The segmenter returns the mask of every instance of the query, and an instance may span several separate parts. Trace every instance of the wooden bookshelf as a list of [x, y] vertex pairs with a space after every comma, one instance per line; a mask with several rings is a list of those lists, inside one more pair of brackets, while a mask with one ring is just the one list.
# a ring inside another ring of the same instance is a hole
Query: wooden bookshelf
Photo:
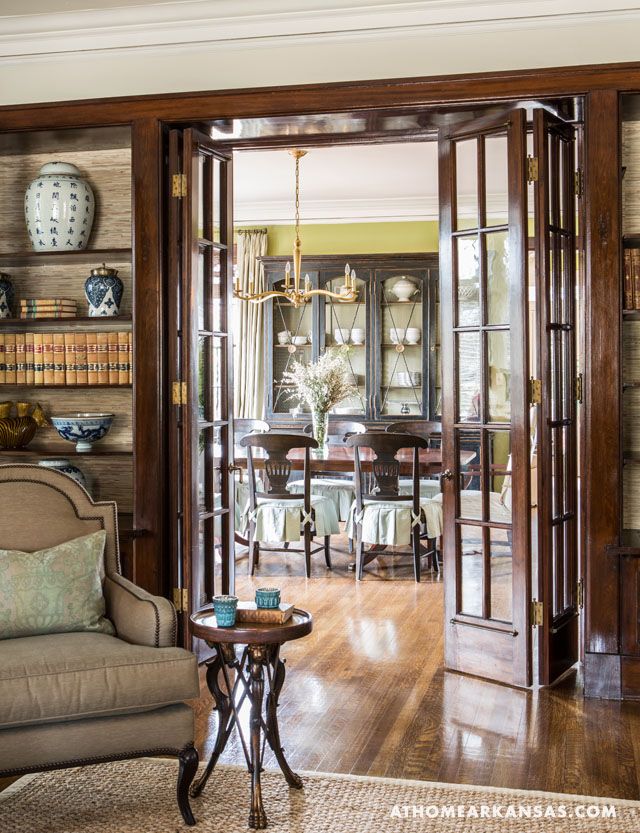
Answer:
[[0, 253], [0, 267], [19, 267], [49, 265], [93, 264], [98, 265], [104, 262], [132, 262], [132, 248], [112, 248], [110, 249], [87, 249], [75, 251], [51, 251], [47, 252], [25, 251], [10, 253]]

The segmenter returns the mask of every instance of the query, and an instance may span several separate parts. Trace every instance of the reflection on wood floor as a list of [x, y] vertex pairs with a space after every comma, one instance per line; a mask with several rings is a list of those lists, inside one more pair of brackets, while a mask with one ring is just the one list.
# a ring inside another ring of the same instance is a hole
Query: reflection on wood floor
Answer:
[[[419, 585], [413, 581], [410, 560], [398, 563], [386, 555], [366, 568], [366, 579], [358, 584], [347, 570], [348, 560], [345, 538], [334, 538], [334, 571], [327, 572], [321, 553], [314, 557], [312, 578], [306, 581], [301, 555], [262, 555], [257, 577], [246, 578], [246, 557], [239, 557], [237, 591], [240, 598], [252, 598], [255, 587], [267, 584], [281, 586], [284, 599], [313, 612], [316, 627], [308, 638], [284, 646], [288, 675], [281, 697], [280, 722], [283, 744], [293, 769], [362, 774], [632, 798], [640, 797], [640, 704], [582, 699], [580, 671], [574, 672], [556, 688], [534, 692], [517, 690], [443, 670], [443, 583], [426, 569]], [[200, 751], [210, 751], [217, 721], [206, 692], [197, 703], [197, 741]], [[235, 733], [221, 762], [243, 764], [242, 749]], [[276, 766], [272, 756], [266, 755], [265, 767]]]

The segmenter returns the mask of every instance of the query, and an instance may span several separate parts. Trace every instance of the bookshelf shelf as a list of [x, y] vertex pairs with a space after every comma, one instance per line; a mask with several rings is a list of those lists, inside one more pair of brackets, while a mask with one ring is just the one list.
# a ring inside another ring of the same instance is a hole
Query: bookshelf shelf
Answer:
[[102, 329], [108, 329], [124, 327], [130, 328], [132, 324], [132, 315], [113, 317], [96, 317], [80, 316], [69, 318], [42, 318], [34, 319], [12, 318], [0, 319], [0, 329], [24, 329], [57, 326], [74, 329], [78, 326]]
[[32, 449], [28, 448], [16, 449], [0, 449], [0, 457], [8, 456], [13, 457], [35, 457], [44, 458], [73, 457], [77, 459], [95, 457], [130, 457], [134, 454], [132, 450], [124, 449], [96, 449], [89, 452], [76, 452], [71, 442], [68, 449], [64, 448], [46, 449]]
[[76, 251], [42, 252], [30, 252], [0, 253], [0, 266], [6, 267], [35, 266], [46, 265], [95, 264], [103, 261], [120, 262], [132, 262], [132, 248], [114, 248], [112, 249], [88, 249]]
[[22, 383], [0, 383], [0, 391], [15, 389], [26, 389], [30, 391], [49, 390], [71, 390], [75, 391], [82, 390], [116, 390], [120, 389], [124, 390], [133, 388], [132, 383], [122, 384], [78, 384], [74, 385], [60, 384], [49, 384], [35, 385]]

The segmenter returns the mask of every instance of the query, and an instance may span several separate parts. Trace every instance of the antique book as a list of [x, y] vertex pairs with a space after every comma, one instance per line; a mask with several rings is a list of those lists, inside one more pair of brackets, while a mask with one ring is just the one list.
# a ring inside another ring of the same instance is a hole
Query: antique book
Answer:
[[632, 272], [632, 250], [628, 249], [625, 249], [624, 254], [624, 308], [628, 310], [634, 309], [634, 298]]
[[6, 365], [5, 374], [5, 380], [6, 384], [16, 384], [16, 341], [14, 333], [5, 333], [5, 361]]
[[129, 341], [129, 334], [126, 330], [125, 332], [118, 332], [118, 384], [125, 385], [129, 383], [129, 351], [128, 347]]
[[25, 335], [25, 363], [26, 371], [25, 375], [26, 377], [25, 381], [27, 385], [34, 385], [34, 333], [28, 331]]
[[118, 332], [108, 332], [108, 379], [110, 385], [117, 385], [119, 382], [118, 359], [119, 355]]
[[102, 385], [109, 385], [109, 379], [108, 333], [100, 331], [97, 335], [97, 384]]
[[47, 298], [43, 299], [35, 298], [29, 298], [25, 299], [21, 299], [20, 302], [21, 307], [28, 307], [41, 306], [48, 307], [55, 306], [75, 308], [77, 307], [77, 302], [71, 299], [67, 299]]
[[0, 331], [0, 384], [4, 384], [6, 381], [6, 366], [5, 343], [5, 334]]
[[46, 385], [54, 385], [54, 356], [53, 333], [47, 332], [43, 332], [43, 339], [42, 349], [43, 357], [43, 383]]
[[46, 319], [50, 318], [55, 319], [68, 319], [77, 317], [75, 311], [70, 311], [66, 312], [62, 311], [33, 311], [21, 310], [19, 318], [26, 320], [31, 320]]
[[44, 384], [44, 367], [43, 344], [43, 332], [36, 332], [33, 334], [34, 348], [34, 385], [40, 385]]
[[64, 332], [64, 353], [65, 375], [65, 384], [70, 385], [77, 385], [76, 352], [75, 333], [71, 332]]
[[128, 331], [128, 383], [133, 385], [133, 342], [132, 331]]
[[258, 608], [254, 602], [243, 601], [239, 601], [237, 609], [236, 618], [236, 623], [282, 624], [289, 620], [292, 616], [294, 608], [294, 604], [281, 603], [279, 607], [272, 609]]
[[16, 333], [15, 336], [16, 343], [15, 347], [16, 353], [16, 384], [26, 384], [26, 368], [25, 345], [25, 333]]
[[76, 384], [80, 385], [84, 385], [88, 384], [88, 368], [87, 345], [87, 334], [83, 332], [77, 332], [75, 335], [75, 353], [76, 375]]
[[87, 369], [87, 384], [94, 385], [98, 384], [98, 370], [97, 335], [94, 331], [85, 333], [86, 341]]
[[65, 346], [64, 333], [53, 333], [54, 377], [54, 385], [64, 385], [66, 382], [65, 357]]

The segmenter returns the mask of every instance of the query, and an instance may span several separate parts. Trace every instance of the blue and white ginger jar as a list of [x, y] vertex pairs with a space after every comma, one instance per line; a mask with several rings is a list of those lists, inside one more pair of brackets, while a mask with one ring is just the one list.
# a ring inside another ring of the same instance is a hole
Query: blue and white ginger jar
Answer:
[[65, 474], [73, 479], [86, 489], [88, 488], [86, 478], [83, 472], [69, 460], [64, 457], [59, 459], [48, 459], [40, 460], [38, 464], [39, 466], [58, 471]]
[[108, 268], [104, 264], [99, 268], [91, 270], [91, 274], [85, 283], [85, 296], [88, 302], [88, 313], [90, 317], [114, 317], [118, 315], [123, 294], [124, 286], [122, 281], [118, 276], [118, 270]]
[[53, 162], [43, 165], [37, 178], [32, 181], [25, 194], [25, 217], [27, 228], [34, 250], [43, 252], [81, 250], [86, 248], [93, 224], [95, 209], [95, 200], [91, 187], [82, 177], [78, 168], [72, 164], [61, 162]]

